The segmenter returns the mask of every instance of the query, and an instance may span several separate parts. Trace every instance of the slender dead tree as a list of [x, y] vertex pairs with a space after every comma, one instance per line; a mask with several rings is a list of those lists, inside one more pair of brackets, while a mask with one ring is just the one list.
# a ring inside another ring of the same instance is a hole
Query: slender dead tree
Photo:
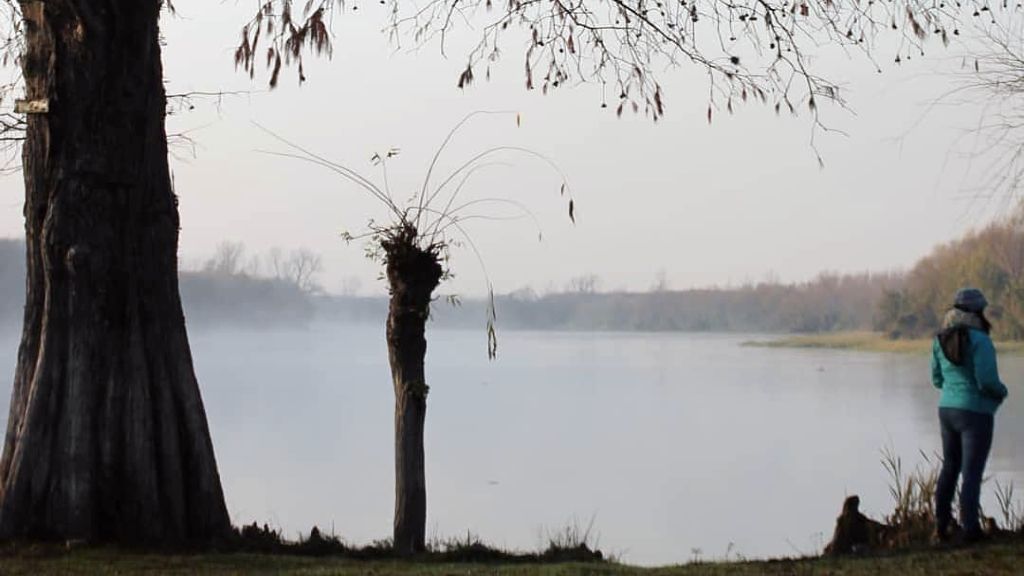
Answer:
[[424, 445], [424, 433], [428, 388], [425, 376], [425, 362], [426, 348], [425, 327], [433, 294], [444, 274], [441, 258], [442, 245], [420, 246], [416, 227], [407, 221], [382, 234], [379, 244], [385, 255], [386, 273], [390, 296], [386, 330], [387, 345], [395, 396], [395, 505], [393, 531], [393, 545], [398, 554], [406, 555], [424, 551], [426, 532], [426, 491]]
[[[464, 225], [473, 220], [501, 220], [531, 218], [540, 231], [538, 221], [524, 204], [512, 198], [466, 198], [466, 186], [477, 173], [490, 168], [509, 165], [501, 159], [510, 155], [528, 156], [539, 160], [561, 177], [560, 197], [568, 203], [569, 217], [575, 223], [575, 205], [565, 177], [551, 160], [529, 149], [507, 146], [489, 148], [473, 156], [437, 183], [432, 178], [439, 159], [459, 129], [483, 112], [469, 115], [450, 132], [434, 155], [420, 191], [404, 206], [395, 201], [387, 182], [387, 162], [397, 155], [397, 149], [374, 155], [372, 161], [383, 169], [384, 185], [380, 186], [346, 166], [333, 162], [271, 134], [292, 150], [285, 153], [270, 153], [309, 161], [329, 169], [357, 185], [381, 203], [388, 215], [384, 223], [370, 221], [367, 233], [357, 236], [343, 234], [348, 242], [362, 237], [368, 241], [367, 253], [373, 259], [383, 263], [390, 296], [386, 328], [386, 339], [395, 397], [395, 503], [393, 533], [394, 550], [401, 555], [415, 554], [426, 550], [426, 513], [427, 507], [424, 450], [424, 429], [429, 388], [425, 378], [426, 326], [436, 289], [450, 274], [448, 264], [453, 243], [466, 242], [483, 266], [483, 261]], [[486, 321], [487, 353], [493, 359], [497, 347], [493, 290], [488, 279], [489, 305]]]
[[227, 537], [230, 527], [203, 405], [194, 371], [178, 290], [177, 259], [179, 216], [169, 173], [164, 119], [166, 110], [158, 21], [164, 4], [159, 0], [48, 0], [21, 3], [22, 48], [17, 60], [23, 72], [27, 121], [22, 155], [26, 197], [27, 296], [7, 431], [0, 467], [0, 538], [109, 540], [128, 544], [203, 545]]

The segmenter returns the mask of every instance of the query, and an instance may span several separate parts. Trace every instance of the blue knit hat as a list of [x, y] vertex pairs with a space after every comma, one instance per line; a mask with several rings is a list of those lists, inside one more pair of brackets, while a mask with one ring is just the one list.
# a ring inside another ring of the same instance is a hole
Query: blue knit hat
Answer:
[[954, 306], [964, 311], [977, 313], [983, 311], [988, 304], [987, 300], [981, 291], [975, 288], [967, 287], [958, 290], [955, 297]]

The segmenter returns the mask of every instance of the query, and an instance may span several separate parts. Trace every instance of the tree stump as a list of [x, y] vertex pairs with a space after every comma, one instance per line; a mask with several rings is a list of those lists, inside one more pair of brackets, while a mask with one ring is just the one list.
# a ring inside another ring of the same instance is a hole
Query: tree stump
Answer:
[[859, 496], [851, 495], [844, 501], [841, 513], [837, 519], [832, 541], [826, 546], [824, 553], [828, 555], [836, 555], [855, 554], [868, 550], [886, 547], [892, 528], [885, 524], [878, 522], [867, 517], [859, 511]]

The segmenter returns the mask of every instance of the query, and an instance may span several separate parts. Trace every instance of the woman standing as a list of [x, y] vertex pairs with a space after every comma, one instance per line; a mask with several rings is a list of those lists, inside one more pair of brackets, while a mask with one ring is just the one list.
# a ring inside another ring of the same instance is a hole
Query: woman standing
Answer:
[[999, 380], [995, 350], [989, 334], [991, 327], [983, 312], [988, 303], [981, 291], [973, 288], [962, 288], [956, 294], [954, 304], [944, 317], [943, 330], [935, 337], [931, 364], [933, 385], [940, 389], [939, 414], [943, 452], [943, 463], [936, 487], [936, 536], [941, 541], [949, 539], [952, 516], [951, 507], [958, 477], [963, 477], [960, 495], [960, 521], [965, 542], [977, 541], [982, 535], [979, 519], [979, 501], [982, 479], [993, 436], [994, 414], [1007, 395], [1007, 387]]

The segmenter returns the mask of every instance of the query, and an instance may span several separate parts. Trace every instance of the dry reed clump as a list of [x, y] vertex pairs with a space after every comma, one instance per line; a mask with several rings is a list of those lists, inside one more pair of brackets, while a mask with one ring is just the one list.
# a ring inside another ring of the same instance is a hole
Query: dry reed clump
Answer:
[[891, 448], [885, 448], [882, 454], [882, 464], [889, 478], [889, 490], [894, 502], [894, 510], [885, 518], [886, 522], [891, 528], [891, 540], [887, 543], [889, 548], [903, 548], [920, 545], [926, 545], [931, 542], [935, 525], [935, 490], [941, 463], [923, 453], [921, 455], [925, 463], [924, 467], [918, 466], [908, 473], [904, 470], [902, 460]]

